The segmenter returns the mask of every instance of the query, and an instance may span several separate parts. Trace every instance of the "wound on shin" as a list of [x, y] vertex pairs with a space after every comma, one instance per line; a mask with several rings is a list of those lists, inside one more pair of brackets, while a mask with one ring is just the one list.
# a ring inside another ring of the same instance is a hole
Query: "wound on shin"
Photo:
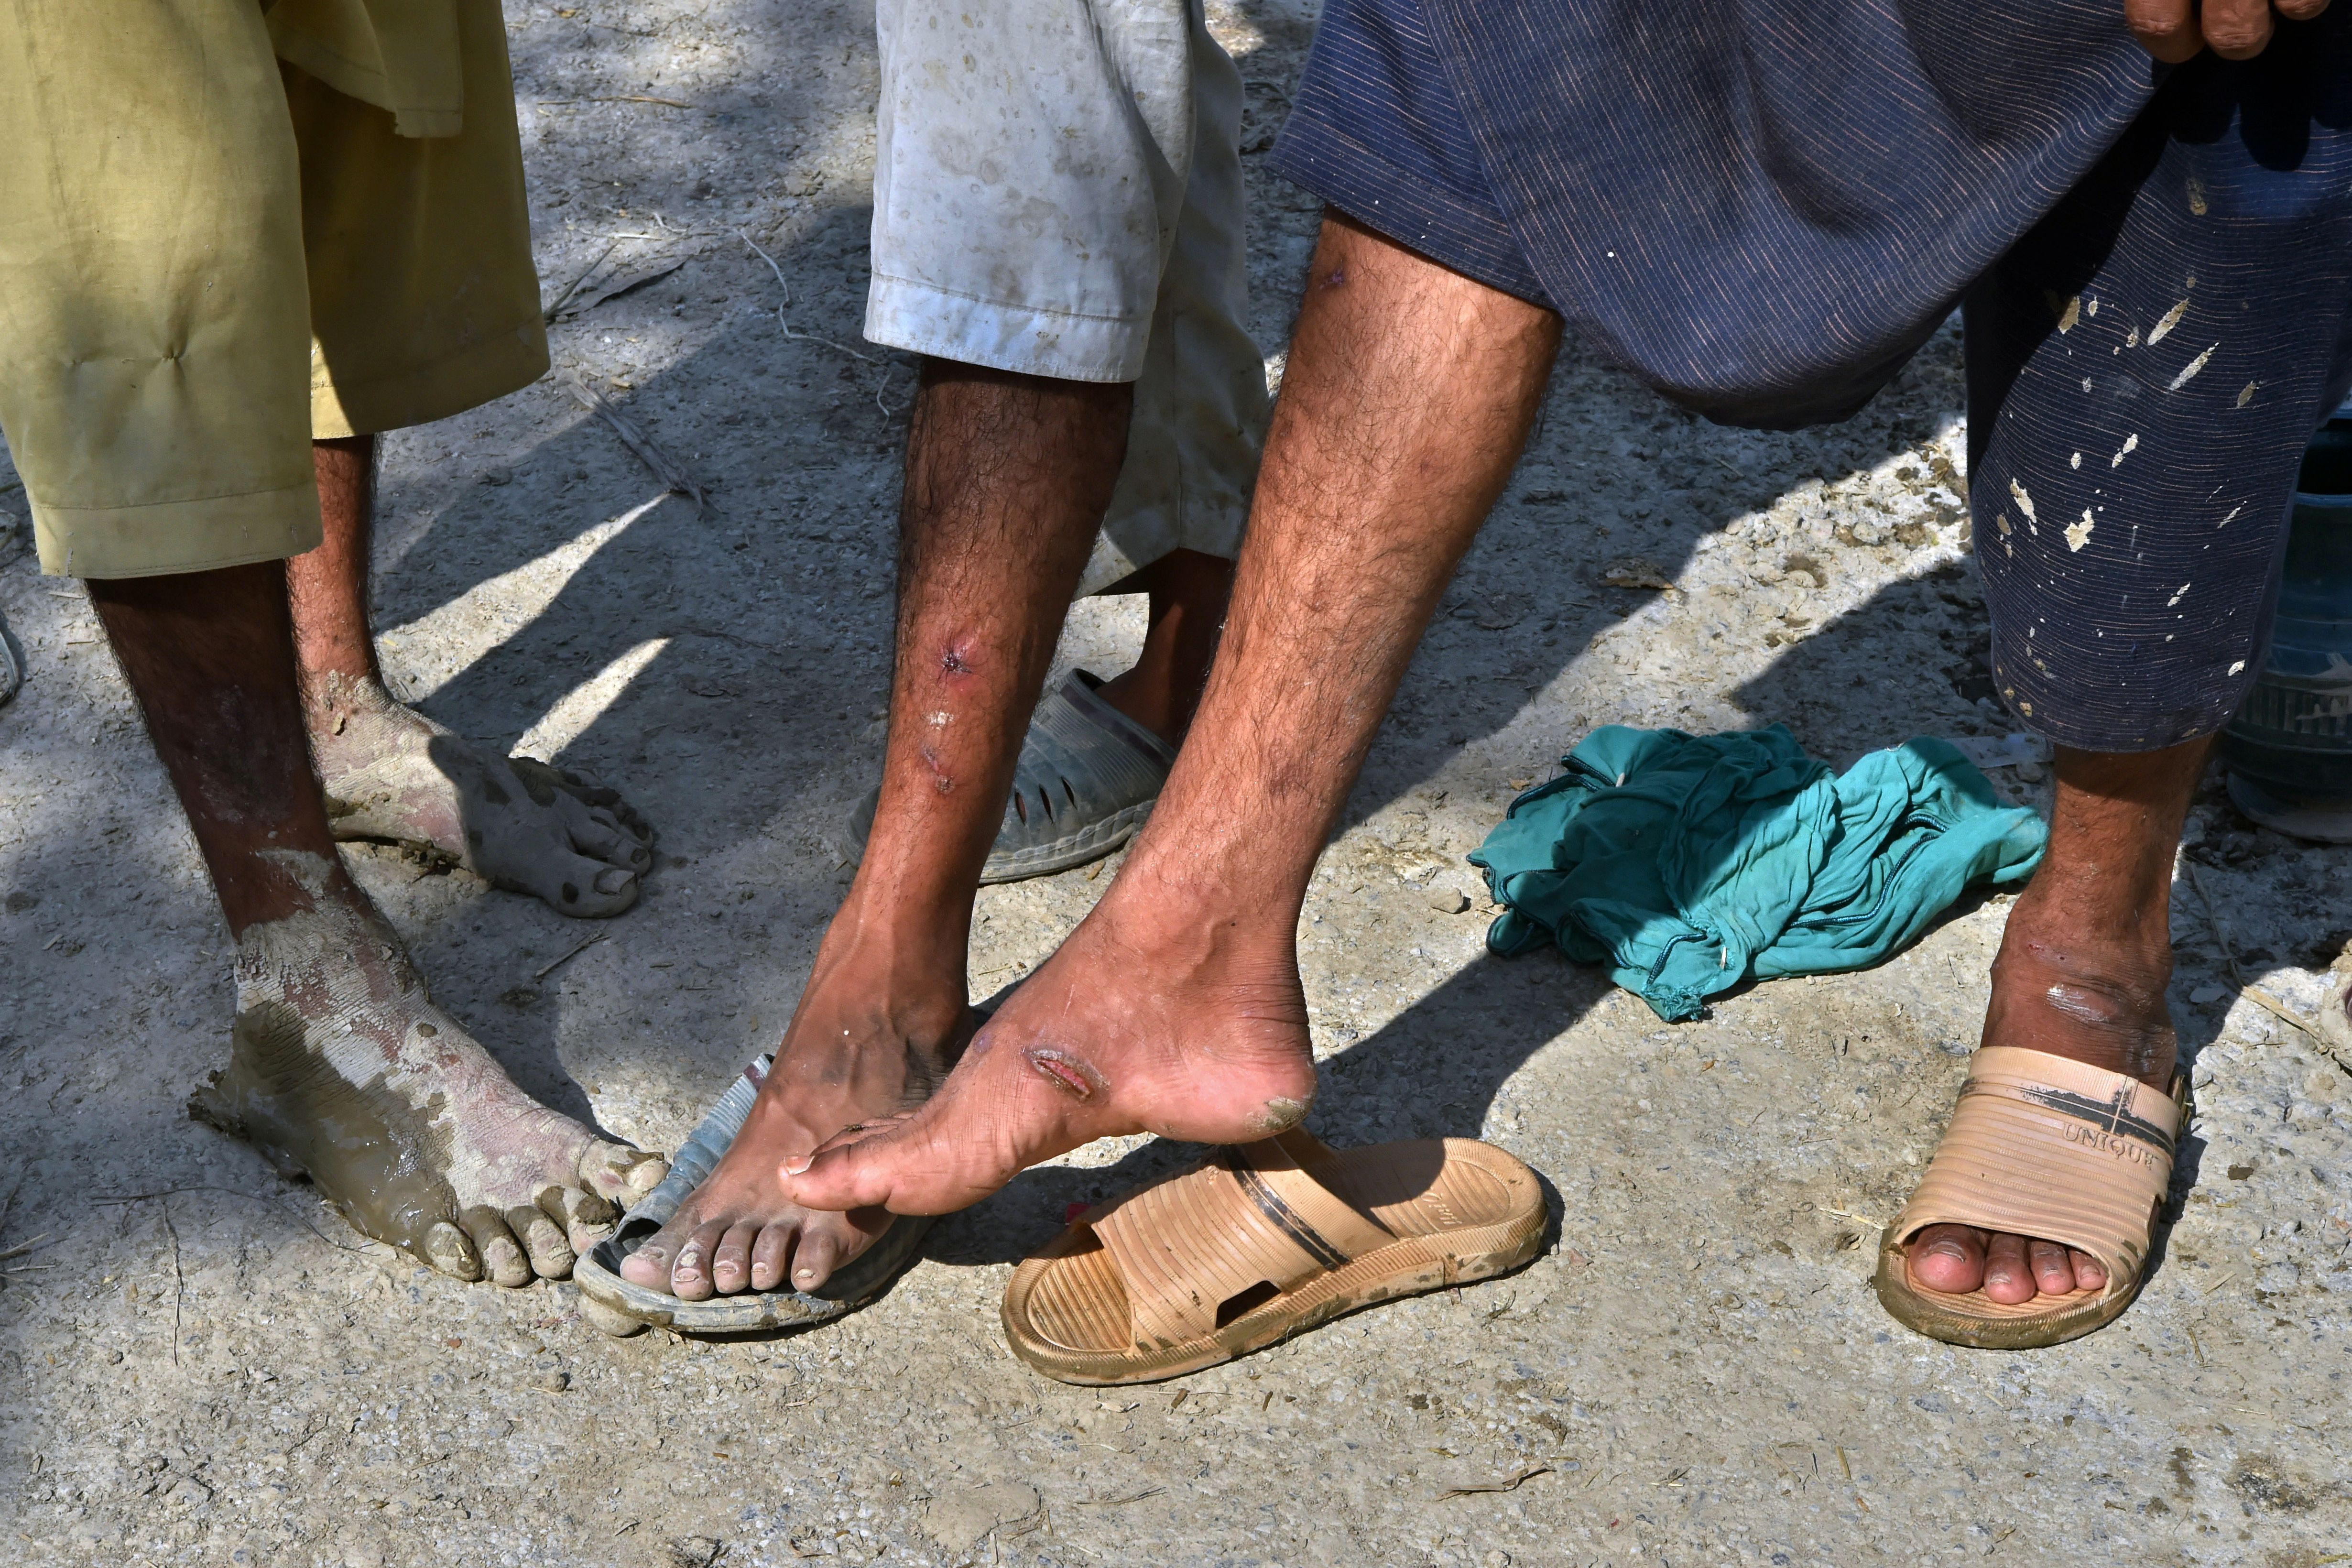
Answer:
[[306, 1173], [353, 1226], [366, 1235], [416, 1252], [434, 1226], [458, 1218], [454, 1194], [437, 1173], [449, 1163], [448, 1137], [432, 1106], [416, 1109], [377, 1079], [360, 1085], [347, 1080], [314, 1046], [302, 1016], [282, 1002], [261, 1002], [241, 1009], [233, 1026], [231, 1060], [191, 1107], [192, 1115], [254, 1143], [277, 1167]]

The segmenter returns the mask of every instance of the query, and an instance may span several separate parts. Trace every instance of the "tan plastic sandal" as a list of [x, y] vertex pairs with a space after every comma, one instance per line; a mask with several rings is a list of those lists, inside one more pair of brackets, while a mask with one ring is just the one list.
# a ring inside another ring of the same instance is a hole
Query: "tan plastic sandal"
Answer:
[[[2136, 1297], [2170, 1181], [2177, 1135], [2185, 1117], [2185, 1079], [2169, 1097], [2135, 1079], [2054, 1055], [2023, 1048], [1988, 1047], [1977, 1050], [1945, 1136], [1906, 1209], [1885, 1235], [1876, 1274], [1877, 1294], [1888, 1312], [1904, 1324], [1944, 1342], [1984, 1348], [2023, 1349], [2054, 1345], [2089, 1333], [2119, 1317]], [[2106, 1286], [2004, 1306], [1977, 1290], [1960, 1294], [1934, 1291], [1912, 1280], [1907, 1247], [1925, 1227], [1950, 1223], [2059, 1242], [2095, 1258], [2108, 1273]]]
[[1200, 1165], [1091, 1209], [1014, 1273], [1003, 1302], [1003, 1321], [1013, 1353], [1036, 1369], [1065, 1383], [1101, 1385], [1160, 1380], [1227, 1361], [1363, 1306], [1493, 1276], [1526, 1264], [1539, 1249], [1546, 1226], [1545, 1199], [1532, 1170], [1490, 1144], [1462, 1139], [1408, 1141], [1335, 1152], [1301, 1129], [1248, 1145], [1222, 1149]]

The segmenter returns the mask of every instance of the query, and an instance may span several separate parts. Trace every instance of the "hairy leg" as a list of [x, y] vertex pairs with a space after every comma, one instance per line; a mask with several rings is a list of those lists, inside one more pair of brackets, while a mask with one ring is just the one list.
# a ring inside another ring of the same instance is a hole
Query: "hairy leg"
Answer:
[[577, 1250], [599, 1238], [622, 1199], [658, 1181], [661, 1163], [598, 1139], [589, 1130], [530, 1100], [431, 998], [397, 942], [340, 863], [307, 749], [283, 572], [273, 563], [179, 575], [89, 583], [89, 589], [198, 841], [237, 946], [238, 1012], [228, 1069], [215, 1080], [212, 1118], [249, 1136], [280, 1163], [303, 1169], [361, 1230], [412, 1250], [457, 1277], [516, 1283], [568, 1273]]
[[1098, 695], [1174, 745], [1181, 745], [1195, 713], [1216, 649], [1232, 594], [1234, 563], [1212, 555], [1180, 548], [1108, 590], [1150, 595], [1148, 634], [1135, 666], [1104, 684]]
[[[2103, 754], [2059, 749], [2050, 846], [2045, 859], [2011, 910], [1992, 973], [1993, 986], [1980, 1043], [2031, 1048], [2084, 1062], [2168, 1089], [2175, 1065], [2176, 1039], [2165, 998], [2172, 970], [2168, 911], [2175, 849], [2211, 742], [2200, 740], [2151, 753]], [[1995, 1301], [2012, 1304], [2106, 1284], [2105, 1271], [2088, 1256], [2047, 1240], [1938, 1225], [1922, 1231], [1910, 1250], [1913, 1277], [1929, 1289], [1965, 1293], [1981, 1286]]]
[[1118, 880], [1062, 949], [1008, 1000], [932, 1100], [892, 1127], [836, 1143], [791, 1176], [792, 1192], [811, 1206], [945, 1213], [992, 1193], [1024, 1166], [1102, 1136], [1144, 1131], [1200, 1142], [1244, 1142], [1286, 1127], [1303, 1115], [1315, 1088], [1294, 934], [1308, 877], [1442, 590], [1500, 490], [1529, 429], [1559, 336], [1557, 317], [1454, 274], [1342, 217], [1326, 217], [1241, 557], [1223, 646], [1182, 753]]
[[568, 916], [604, 917], [625, 911], [638, 897], [640, 874], [651, 864], [650, 830], [614, 791], [539, 761], [488, 753], [394, 699], [383, 685], [370, 621], [369, 579], [375, 437], [363, 436], [313, 443], [324, 527], [323, 544], [286, 565], [308, 725], [335, 836], [405, 843], [458, 861], [499, 886], [532, 893]]
[[1063, 620], [1123, 458], [1131, 389], [1040, 378], [929, 361], [911, 417], [902, 515], [896, 668], [880, 802], [857, 876], [826, 933], [771, 1074], [729, 1153], [665, 1228], [624, 1263], [627, 1279], [692, 1300], [750, 1289], [812, 1289], [863, 1249], [888, 1222], [881, 1211], [812, 1213], [787, 1201], [778, 1173], [833, 1136], [919, 1104], [946, 1076], [971, 1034], [966, 964], [972, 900]]

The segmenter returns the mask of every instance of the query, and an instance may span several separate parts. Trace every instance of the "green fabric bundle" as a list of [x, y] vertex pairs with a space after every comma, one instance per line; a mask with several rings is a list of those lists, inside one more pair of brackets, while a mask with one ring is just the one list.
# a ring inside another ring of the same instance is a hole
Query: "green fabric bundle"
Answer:
[[1858, 970], [1879, 962], [1912, 940], [1973, 882], [2021, 882], [2041, 860], [2048, 829], [2032, 809], [2001, 805], [1982, 773], [1948, 742], [1927, 736], [1864, 756], [1842, 776], [1805, 752], [1781, 725], [1704, 737], [1608, 725], [1590, 732], [1563, 761], [1566, 773], [1522, 794], [1469, 861], [1484, 869], [1494, 900], [1507, 907], [1486, 933], [1490, 951], [1509, 957], [1552, 941], [1571, 960], [1611, 964], [1612, 977], [1671, 1022], [1697, 1016], [1706, 998], [1755, 978]]

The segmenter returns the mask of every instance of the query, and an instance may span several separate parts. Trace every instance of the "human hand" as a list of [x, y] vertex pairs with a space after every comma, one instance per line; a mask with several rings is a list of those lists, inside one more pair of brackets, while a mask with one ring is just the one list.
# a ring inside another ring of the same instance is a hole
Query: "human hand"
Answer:
[[2273, 10], [2293, 21], [2307, 20], [2324, 12], [2330, 0], [2123, 0], [2126, 23], [2144, 49], [2158, 60], [2168, 63], [2183, 63], [2209, 46], [2224, 59], [2246, 59], [2262, 53], [2273, 35]]

